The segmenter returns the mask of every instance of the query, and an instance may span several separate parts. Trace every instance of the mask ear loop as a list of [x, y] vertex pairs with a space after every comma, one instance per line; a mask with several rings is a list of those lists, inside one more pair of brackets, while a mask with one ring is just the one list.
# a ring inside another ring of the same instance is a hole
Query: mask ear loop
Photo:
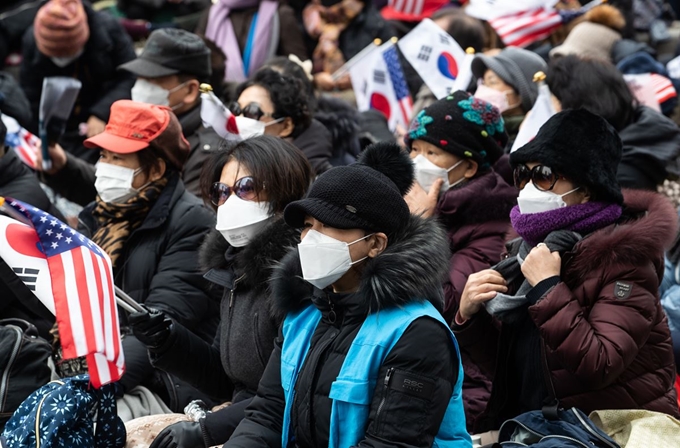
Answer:
[[276, 119], [272, 121], [265, 123], [264, 126], [267, 127], [267, 126], [279, 123], [285, 120], [286, 117], [283, 117]]
[[[347, 243], [348, 250], [349, 252], [349, 246], [358, 242], [366, 239], [374, 235], [375, 235], [375, 233], [371, 233], [371, 234], [365, 236], [354, 241], [350, 243]], [[351, 266], [365, 260], [370, 257], [368, 257], [368, 255], [356, 261], [351, 262], [350, 265]]]

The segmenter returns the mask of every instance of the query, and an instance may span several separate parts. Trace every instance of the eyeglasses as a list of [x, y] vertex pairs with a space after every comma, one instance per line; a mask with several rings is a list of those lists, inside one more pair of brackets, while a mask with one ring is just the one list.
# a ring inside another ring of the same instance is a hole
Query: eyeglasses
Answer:
[[269, 117], [273, 118], [273, 113], [266, 113], [262, 111], [260, 104], [252, 102], [242, 108], [241, 107], [238, 102], [232, 102], [229, 106], [229, 110], [236, 116], [242, 115], [248, 118], [254, 119], [259, 121], [262, 117]]
[[216, 182], [211, 186], [210, 197], [212, 204], [219, 207], [225, 203], [232, 193], [241, 199], [251, 201], [257, 200], [257, 193], [256, 182], [254, 178], [250, 176], [246, 176], [236, 181], [233, 187], [228, 186], [221, 182]]
[[554, 172], [552, 168], [542, 165], [537, 165], [530, 169], [526, 165], [522, 164], [516, 167], [513, 173], [514, 183], [517, 188], [523, 189], [530, 180], [538, 190], [545, 191], [549, 191], [553, 189], [556, 183], [562, 176]]

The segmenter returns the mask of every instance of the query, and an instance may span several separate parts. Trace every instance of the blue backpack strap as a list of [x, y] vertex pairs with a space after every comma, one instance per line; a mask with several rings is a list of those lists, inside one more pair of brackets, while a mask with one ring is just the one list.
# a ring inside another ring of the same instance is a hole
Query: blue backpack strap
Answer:
[[310, 305], [295, 313], [291, 313], [285, 318], [282, 329], [282, 333], [284, 338], [281, 355], [281, 383], [285, 398], [285, 408], [282, 427], [282, 448], [287, 447], [290, 434], [290, 418], [292, 406], [294, 399], [294, 390], [299, 370], [302, 366], [309, 350], [312, 336], [321, 319], [321, 313], [314, 305]]

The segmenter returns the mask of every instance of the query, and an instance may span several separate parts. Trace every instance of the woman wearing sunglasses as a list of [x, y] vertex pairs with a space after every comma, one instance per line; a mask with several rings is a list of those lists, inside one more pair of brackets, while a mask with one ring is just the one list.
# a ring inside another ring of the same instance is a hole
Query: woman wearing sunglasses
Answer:
[[233, 404], [196, 422], [183, 422], [172, 425], [163, 430], [152, 444], [151, 448], [184, 447], [207, 447], [225, 443], [244, 415], [244, 409], [254, 395], [273, 348], [280, 320], [270, 311], [273, 304], [268, 280], [273, 266], [279, 262], [289, 248], [299, 242], [299, 233], [287, 226], [281, 217], [286, 204], [303, 197], [312, 180], [311, 169], [303, 154], [296, 148], [283, 140], [268, 136], [261, 136], [242, 141], [229, 149], [216, 154], [204, 171], [203, 184], [204, 193], [218, 212], [216, 229], [208, 235], [200, 250], [200, 261], [208, 279], [223, 291], [218, 332], [212, 345], [196, 337], [182, 326], [167, 319], [152, 326], [132, 327], [148, 344], [150, 358], [154, 366], [178, 376], [211, 396], [222, 397]]
[[670, 203], [657, 193], [620, 189], [615, 173], [621, 157], [622, 144], [615, 130], [602, 118], [583, 109], [560, 112], [545, 123], [534, 140], [510, 155], [517, 187], [521, 189], [517, 207], [511, 211], [511, 224], [521, 238], [509, 244], [509, 256], [493, 268], [471, 275], [463, 292], [454, 327], [456, 335], [473, 359], [493, 380], [492, 394], [484, 412], [471, 422], [475, 433], [498, 429], [503, 421], [524, 412], [559, 403], [563, 408], [576, 407], [587, 413], [603, 409], [645, 409], [679, 416], [674, 387], [675, 369], [669, 329], [657, 295], [663, 268], [663, 251], [675, 234], [678, 218]]
[[312, 118], [312, 112], [309, 107], [309, 99], [303, 82], [293, 76], [284, 75], [270, 68], [263, 68], [237, 89], [238, 100], [230, 105], [230, 110], [236, 115], [240, 132], [246, 136], [265, 134], [280, 137], [292, 143], [305, 154], [316, 174], [321, 174], [331, 168], [329, 160], [332, 156], [332, 136], [323, 124]]

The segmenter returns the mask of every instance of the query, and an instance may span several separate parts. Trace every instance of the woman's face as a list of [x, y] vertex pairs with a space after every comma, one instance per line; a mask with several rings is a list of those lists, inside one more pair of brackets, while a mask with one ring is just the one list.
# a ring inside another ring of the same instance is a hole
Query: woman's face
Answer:
[[[562, 195], [562, 199], [568, 206], [585, 203], [589, 201], [589, 196], [586, 190], [582, 188], [572, 192], [576, 187], [576, 185], [562, 175], [560, 175], [554, 186], [550, 191], [555, 194]], [[541, 165], [540, 163], [534, 163], [526, 163], [527, 168], [532, 169], [536, 166]]]
[[[367, 234], [364, 230], [358, 229], [339, 229], [328, 226], [324, 224], [320, 221], [310, 216], [306, 217], [303, 229], [301, 233], [301, 241], [305, 237], [310, 229], [314, 230], [325, 235], [340, 241], [351, 243], [365, 237]], [[359, 260], [366, 257], [372, 246], [368, 238], [357, 242], [349, 246], [350, 253], [352, 261]]]
[[[418, 155], [422, 155], [435, 165], [439, 167], [447, 170], [459, 162], [460, 158], [448, 152], [443, 150], [435, 145], [421, 140], [414, 140], [411, 145], [410, 157], [413, 159]], [[449, 183], [453, 183], [464, 177], [469, 178], [473, 176], [476, 172], [476, 165], [473, 171], [469, 176], [470, 164], [462, 163], [448, 173], [448, 177]]]
[[[115, 153], [105, 149], [101, 149], [99, 161], [108, 164], [137, 170], [140, 166], [139, 158], [137, 153], [123, 154]], [[132, 187], [138, 189], [144, 185], [149, 181], [149, 177], [143, 171], [135, 175], [132, 182]]]
[[[256, 103], [264, 114], [259, 120], [266, 124], [277, 120], [273, 116], [275, 109], [268, 91], [264, 88], [258, 85], [254, 85], [245, 89], [241, 94], [238, 99], [239, 106], [243, 109], [252, 103]], [[265, 135], [281, 137], [286, 137], [289, 135], [282, 135], [286, 130], [286, 120], [276, 123], [265, 126]]]
[[510, 109], [503, 112], [503, 115], [511, 115], [516, 112], [522, 112], [521, 105], [521, 99], [518, 93], [514, 89], [514, 88], [503, 81], [496, 73], [489, 69], [487, 69], [483, 78], [483, 84], [488, 87], [501, 92], [505, 93], [507, 98]]
[[[234, 159], [230, 159], [223, 168], [221, 174], [219, 181], [225, 185], [233, 188], [238, 180], [252, 175], [250, 171], [243, 165]], [[268, 200], [266, 192], [263, 188], [259, 193], [257, 197], [257, 202], [264, 202]], [[257, 183], [261, 180], [255, 179]]]

